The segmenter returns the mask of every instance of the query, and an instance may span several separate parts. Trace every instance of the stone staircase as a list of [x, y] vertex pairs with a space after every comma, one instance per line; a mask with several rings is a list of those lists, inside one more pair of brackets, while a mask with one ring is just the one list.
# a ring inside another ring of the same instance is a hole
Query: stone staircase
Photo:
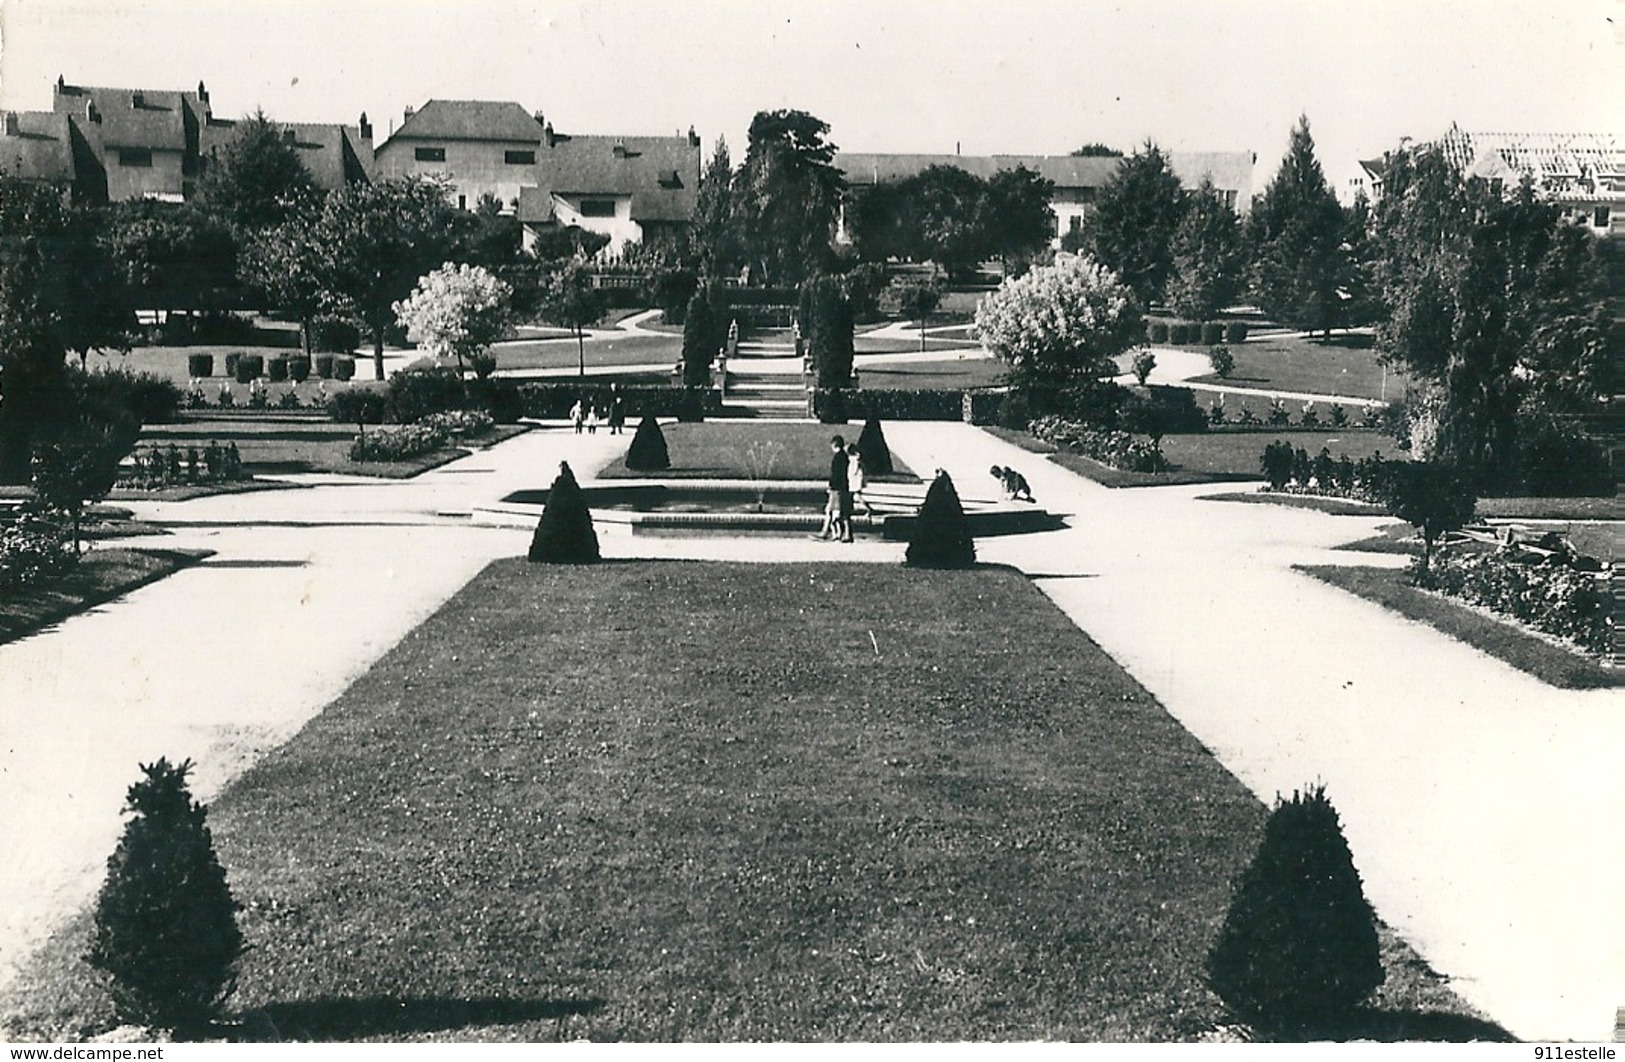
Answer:
[[783, 373], [770, 373], [758, 371], [737, 371], [730, 362], [723, 397], [724, 408], [731, 408], [749, 416], [766, 419], [804, 419], [807, 414], [807, 394], [800, 376]]

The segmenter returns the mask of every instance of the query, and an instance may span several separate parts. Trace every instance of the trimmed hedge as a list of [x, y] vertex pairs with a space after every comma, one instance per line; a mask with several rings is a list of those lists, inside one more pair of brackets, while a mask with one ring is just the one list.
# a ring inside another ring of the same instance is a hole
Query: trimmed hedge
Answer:
[[1222, 341], [1224, 336], [1225, 326], [1222, 322], [1214, 321], [1201, 323], [1199, 341], [1202, 345], [1210, 347]]
[[333, 379], [336, 360], [332, 354], [321, 354], [314, 357], [315, 370], [320, 379]]
[[957, 390], [885, 390], [817, 389], [812, 392], [813, 415], [823, 423], [844, 423], [851, 419], [916, 420], [959, 421], [963, 419], [964, 392]]
[[1246, 341], [1250, 325], [1244, 321], [1196, 321], [1161, 319], [1148, 319], [1146, 325], [1148, 342], [1155, 344], [1188, 345], [1202, 344], [1209, 347], [1220, 342], [1240, 343]]
[[355, 374], [356, 363], [353, 357], [344, 356], [334, 358], [334, 378], [340, 381], [349, 381]]
[[272, 382], [285, 382], [289, 376], [289, 362], [286, 357], [278, 355], [270, 358], [266, 366], [268, 378]]
[[213, 375], [214, 357], [209, 354], [189, 354], [187, 358], [188, 376], [192, 378], [207, 378]]
[[1169, 340], [1169, 322], [1161, 320], [1152, 320], [1147, 323], [1148, 342], [1155, 344], [1166, 344]]
[[1246, 341], [1250, 327], [1248, 323], [1243, 321], [1229, 321], [1224, 324], [1224, 343], [1241, 343]]
[[239, 354], [237, 358], [235, 378], [238, 383], [246, 384], [264, 375], [265, 361], [263, 355], [247, 354]]
[[[584, 398], [607, 408], [611, 392], [610, 385], [582, 385], [574, 383], [526, 383], [514, 385], [492, 379], [489, 391], [475, 392], [497, 420], [510, 422], [520, 416], [541, 419], [565, 419], [575, 402]], [[699, 420], [722, 411], [721, 389], [651, 385], [621, 387], [619, 392], [627, 416], [652, 416], [675, 417], [684, 420]], [[515, 409], [518, 414], [511, 419], [502, 415]], [[512, 395], [501, 394], [506, 390]]]
[[287, 366], [289, 378], [298, 384], [304, 382], [309, 378], [311, 371], [311, 359], [303, 356], [294, 356], [287, 359]]

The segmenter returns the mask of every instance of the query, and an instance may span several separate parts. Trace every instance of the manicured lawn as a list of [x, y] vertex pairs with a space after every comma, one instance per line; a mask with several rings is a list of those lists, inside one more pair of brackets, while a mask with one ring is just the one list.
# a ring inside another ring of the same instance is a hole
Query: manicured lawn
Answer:
[[857, 371], [860, 387], [869, 390], [927, 389], [965, 389], [996, 386], [1004, 384], [1007, 366], [999, 361], [981, 357], [939, 361], [904, 362], [874, 365], [860, 365]]
[[1356, 460], [1379, 452], [1391, 458], [1403, 457], [1390, 438], [1361, 428], [1335, 431], [1249, 432], [1221, 431], [1167, 435], [1162, 440], [1163, 453], [1173, 467], [1168, 473], [1122, 472], [1080, 455], [1055, 452], [1055, 448], [1032, 438], [1028, 433], [990, 427], [983, 429], [1029, 450], [1050, 455], [1052, 461], [1108, 487], [1125, 487], [1228, 482], [1263, 479], [1258, 465], [1264, 447], [1281, 438], [1315, 455], [1324, 446], [1335, 456], [1346, 454]]
[[1369, 336], [1335, 333], [1329, 343], [1297, 336], [1250, 337], [1245, 343], [1229, 345], [1236, 364], [1230, 378], [1222, 380], [1216, 375], [1199, 376], [1194, 382], [1224, 383], [1266, 391], [1274, 390], [1351, 396], [1359, 398], [1397, 400], [1405, 393], [1406, 379], [1390, 368], [1385, 375]]
[[1300, 495], [1282, 492], [1261, 492], [1220, 494], [1205, 497], [1200, 500], [1272, 505], [1308, 509], [1333, 515], [1376, 516], [1386, 515], [1387, 510], [1382, 506], [1346, 499], [1308, 495]]
[[[402, 462], [354, 462], [348, 456], [350, 445], [356, 434], [356, 426], [319, 421], [309, 422], [241, 417], [212, 420], [193, 420], [144, 427], [137, 449], [143, 452], [150, 444], [165, 448], [172, 444], [184, 451], [188, 446], [205, 447], [211, 441], [236, 444], [249, 475], [297, 472], [329, 472], [405, 479], [468, 453], [466, 449], [448, 448]], [[527, 429], [515, 426], [498, 426], [475, 443], [490, 446]]]
[[[530, 566], [516, 559], [496, 563], [393, 650], [285, 746], [247, 772], [212, 805], [209, 822], [241, 910], [248, 950], [233, 1004], [244, 1035], [296, 1039], [887, 1040], [1189, 1040], [1226, 1021], [1201, 972], [1238, 872], [1256, 848], [1265, 809], [1143, 689], [1014, 571], [912, 572], [900, 567], [622, 562], [584, 568]], [[106, 1000], [85, 976], [85, 919], [58, 935], [0, 1010], [23, 1033], [93, 1030], [107, 1021]], [[1390, 934], [1388, 995], [1367, 1034], [1492, 1035]]]
[[[854, 342], [855, 352], [860, 355], [877, 354], [918, 353], [921, 348], [917, 334], [904, 338], [876, 337], [857, 335]], [[925, 351], [961, 350], [975, 343], [962, 339], [945, 339], [928, 334], [925, 343]]]
[[49, 583], [0, 599], [0, 644], [11, 641], [116, 598], [137, 588], [162, 578], [207, 556], [206, 552], [151, 549], [99, 549], [88, 552], [75, 567]]
[[[752, 451], [764, 455], [772, 448], [773, 458], [770, 470], [764, 464], [761, 479], [825, 481], [829, 473], [831, 435], [841, 434], [848, 443], [856, 442], [862, 424], [830, 425], [777, 422], [734, 424], [709, 421], [701, 423], [674, 423], [661, 426], [673, 468], [656, 473], [633, 472], [624, 467], [624, 452], [597, 473], [600, 479], [652, 478], [753, 479], [758, 477], [752, 467]], [[894, 476], [878, 479], [913, 479], [912, 475], [894, 454]], [[629, 426], [625, 445], [631, 446], [632, 430]]]
[[1480, 516], [1510, 519], [1584, 521], [1625, 521], [1625, 498], [1617, 494], [1613, 497], [1573, 498], [1480, 498], [1476, 506]]
[[[677, 362], [681, 352], [681, 335], [647, 335], [625, 334], [610, 338], [586, 341], [583, 347], [586, 366], [654, 365], [668, 366]], [[542, 341], [524, 341], [501, 343], [492, 348], [500, 370], [548, 368], [557, 369], [577, 367], [580, 362], [576, 340], [572, 337]]]
[[1412, 586], [1405, 571], [1368, 567], [1314, 566], [1299, 568], [1310, 575], [1432, 627], [1553, 686], [1580, 689], [1625, 687], [1625, 674], [1609, 670], [1580, 651], [1566, 649], [1511, 622], [1462, 605], [1441, 594], [1424, 591]]

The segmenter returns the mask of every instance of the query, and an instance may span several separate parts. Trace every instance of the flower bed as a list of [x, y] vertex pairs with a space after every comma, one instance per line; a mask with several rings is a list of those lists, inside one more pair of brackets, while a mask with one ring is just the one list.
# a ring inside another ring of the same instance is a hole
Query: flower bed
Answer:
[[406, 425], [376, 427], [369, 433], [358, 435], [351, 445], [349, 453], [351, 460], [385, 462], [408, 460], [447, 446], [449, 437], [445, 429], [430, 424], [417, 423]]
[[1471, 553], [1437, 554], [1426, 573], [1416, 572], [1418, 585], [1519, 620], [1542, 632], [1574, 643], [1589, 652], [1601, 654], [1611, 651], [1613, 634], [1608, 621], [1611, 593], [1608, 579], [1560, 564], [1531, 565], [1514, 562], [1499, 554]]
[[488, 434], [494, 427], [494, 420], [490, 414], [480, 410], [453, 410], [429, 415], [418, 420], [417, 424], [440, 430], [449, 436], [458, 435], [467, 438], [475, 438]]
[[70, 537], [63, 527], [36, 514], [24, 513], [15, 522], [0, 526], [0, 596], [8, 595], [37, 584], [72, 567], [77, 559]]
[[1030, 427], [1031, 434], [1037, 438], [1072, 452], [1080, 454], [1119, 470], [1137, 472], [1161, 472], [1167, 470], [1168, 464], [1157, 444], [1149, 439], [1141, 439], [1128, 432], [1100, 429], [1054, 416], [1044, 416], [1033, 421]]
[[223, 447], [211, 440], [202, 450], [192, 445], [183, 450], [172, 444], [165, 448], [154, 445], [133, 454], [128, 467], [121, 472], [118, 486], [126, 489], [149, 490], [184, 485], [234, 482], [248, 478], [244, 470], [242, 458], [234, 441]]

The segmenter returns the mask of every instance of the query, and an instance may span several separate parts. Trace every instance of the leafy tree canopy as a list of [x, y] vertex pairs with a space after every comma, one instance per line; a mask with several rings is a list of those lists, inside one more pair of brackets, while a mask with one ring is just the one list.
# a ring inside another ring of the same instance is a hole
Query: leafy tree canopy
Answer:
[[1083, 256], [1062, 256], [1054, 265], [1036, 268], [1020, 277], [1008, 279], [979, 303], [975, 318], [978, 337], [985, 348], [1011, 366], [1014, 377], [1026, 386], [1057, 388], [1088, 381], [1115, 372], [1114, 358], [1136, 345], [1143, 322], [1134, 293], [1111, 270]]
[[778, 285], [797, 284], [821, 268], [828, 259], [845, 178], [832, 162], [837, 148], [827, 140], [828, 124], [799, 109], [758, 112], [749, 128], [747, 157], [734, 184], [736, 218], [745, 258], [755, 280]]
[[1234, 301], [1241, 291], [1245, 258], [1240, 224], [1235, 214], [1220, 196], [1209, 178], [1190, 197], [1189, 206], [1174, 235], [1172, 272], [1166, 291], [1167, 300], [1175, 313], [1198, 320], [1207, 320]]
[[1248, 223], [1253, 252], [1252, 288], [1260, 306], [1270, 315], [1297, 328], [1326, 331], [1344, 322], [1343, 297], [1352, 275], [1352, 259], [1344, 242], [1346, 219], [1317, 159], [1307, 117], [1301, 115], [1277, 174], [1255, 203]]

